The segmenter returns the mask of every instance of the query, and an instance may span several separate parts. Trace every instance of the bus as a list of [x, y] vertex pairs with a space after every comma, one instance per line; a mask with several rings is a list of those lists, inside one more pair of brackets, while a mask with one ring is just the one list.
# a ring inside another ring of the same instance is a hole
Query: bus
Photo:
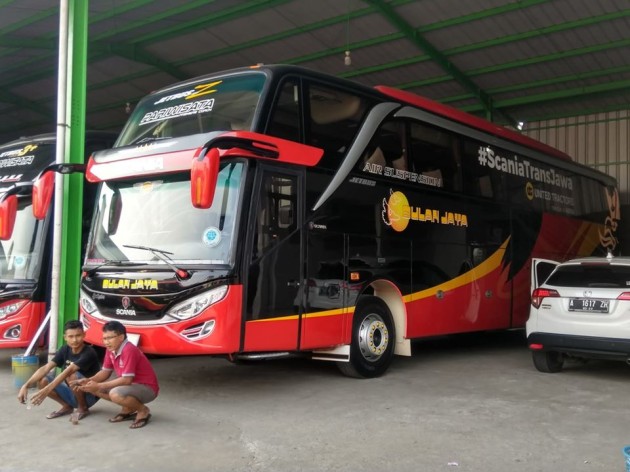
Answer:
[[200, 77], [153, 92], [138, 103], [113, 148], [93, 154], [85, 171], [88, 182], [100, 183], [82, 274], [80, 308], [88, 342], [101, 345], [102, 326], [114, 319], [125, 324], [131, 340], [147, 353], [167, 355], [218, 355], [232, 360], [300, 356], [336, 362], [344, 375], [373, 378], [386, 372], [395, 354], [411, 356], [411, 340], [467, 332], [523, 328], [528, 314], [530, 289], [529, 272], [532, 257], [558, 260], [617, 250], [616, 228], [620, 218], [615, 179], [573, 161], [566, 154], [510, 130], [408, 92], [382, 86], [373, 88], [303, 68], [284, 65], [260, 65]]
[[[0, 348], [23, 348], [30, 344], [45, 316], [48, 307], [52, 264], [52, 215], [47, 215], [43, 220], [36, 219], [33, 214], [31, 191], [35, 179], [56, 160], [56, 135], [51, 133], [21, 138], [0, 146], [0, 199], [5, 200], [12, 196], [15, 207], [12, 218], [2, 218], [4, 225], [9, 219], [10, 225], [2, 229], [0, 237]], [[87, 157], [96, 149], [106, 149], [112, 147], [116, 137], [112, 132], [87, 132], [85, 149]], [[89, 229], [93, 205], [91, 201], [87, 208], [85, 235]], [[95, 187], [90, 196], [95, 195]]]

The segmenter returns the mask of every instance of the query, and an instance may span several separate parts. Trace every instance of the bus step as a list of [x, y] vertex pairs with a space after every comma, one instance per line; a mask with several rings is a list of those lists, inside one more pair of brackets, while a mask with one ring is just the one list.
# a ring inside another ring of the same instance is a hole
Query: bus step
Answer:
[[312, 355], [312, 359], [315, 360], [333, 361], [340, 362], [349, 362], [350, 354], [350, 345], [342, 345], [334, 348], [333, 349], [313, 351]]

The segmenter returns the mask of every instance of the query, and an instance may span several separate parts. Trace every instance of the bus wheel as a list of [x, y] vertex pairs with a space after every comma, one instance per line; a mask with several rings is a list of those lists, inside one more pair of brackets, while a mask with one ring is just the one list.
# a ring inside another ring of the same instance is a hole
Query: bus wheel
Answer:
[[352, 337], [349, 362], [341, 362], [337, 364], [343, 374], [354, 378], [371, 378], [380, 376], [387, 370], [393, 358], [395, 339], [395, 332], [391, 314], [386, 304], [379, 298], [372, 296], [366, 296], [361, 299], [357, 305], [354, 315]]
[[538, 371], [546, 373], [556, 373], [562, 370], [564, 359], [561, 353], [554, 351], [532, 351], [532, 357], [534, 365]]

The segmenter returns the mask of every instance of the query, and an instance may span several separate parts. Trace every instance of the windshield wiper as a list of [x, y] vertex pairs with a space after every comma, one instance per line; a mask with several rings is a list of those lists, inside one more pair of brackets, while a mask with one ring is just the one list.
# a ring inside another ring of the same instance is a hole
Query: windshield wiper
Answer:
[[169, 267], [173, 270], [175, 274], [178, 279], [187, 279], [190, 277], [190, 273], [184, 269], [179, 268], [175, 266], [171, 258], [167, 256], [173, 255], [174, 253], [163, 250], [146, 246], [136, 245], [131, 245], [123, 244], [123, 247], [142, 250], [149, 251], [156, 257], [165, 263]]
[[160, 137], [155, 137], [151, 136], [153, 137], [145, 137], [136, 141], [131, 142], [132, 145], [143, 144], [150, 142], [167, 139], [168, 139], [172, 138], [168, 136]]
[[87, 276], [92, 276], [96, 271], [102, 267], [107, 266], [125, 266], [140, 265], [144, 265], [147, 263], [140, 263], [128, 261], [110, 260], [105, 260], [105, 261], [93, 267], [84, 270], [84, 274]]

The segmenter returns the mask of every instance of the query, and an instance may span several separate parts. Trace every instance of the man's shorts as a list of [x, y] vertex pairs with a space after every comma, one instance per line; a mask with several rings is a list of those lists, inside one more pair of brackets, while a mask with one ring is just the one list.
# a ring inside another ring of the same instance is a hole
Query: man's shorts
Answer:
[[[54, 390], [61, 398], [63, 401], [74, 408], [78, 408], [78, 403], [75, 394], [65, 381], [57, 386]], [[90, 393], [85, 392], [85, 397], [87, 408], [89, 408], [95, 404], [100, 398]], [[54, 373], [47, 376], [49, 383], [53, 381], [55, 377]], [[85, 378], [80, 372], [76, 372], [76, 378], [78, 379]]]
[[143, 384], [134, 383], [130, 385], [123, 385], [112, 388], [109, 392], [110, 396], [113, 393], [123, 396], [130, 396], [134, 397], [143, 404], [146, 404], [154, 400], [157, 396], [153, 389], [148, 386]]

